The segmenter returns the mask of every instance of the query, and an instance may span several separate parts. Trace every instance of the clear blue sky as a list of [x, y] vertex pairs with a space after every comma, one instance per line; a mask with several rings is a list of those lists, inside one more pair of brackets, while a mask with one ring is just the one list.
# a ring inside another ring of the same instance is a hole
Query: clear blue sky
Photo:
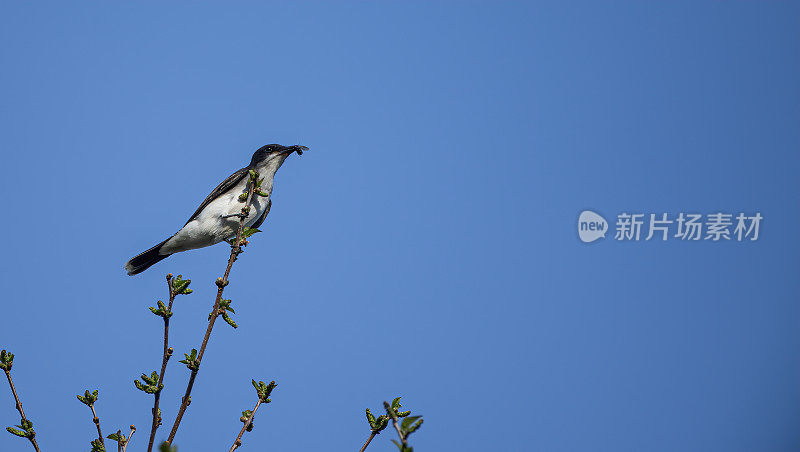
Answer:
[[[304, 144], [312, 150], [287, 161], [278, 174], [270, 218], [234, 267], [227, 293], [234, 301], [238, 331], [218, 323], [199, 375], [191, 405], [176, 441], [181, 451], [226, 450], [240, 428], [239, 414], [256, 401], [250, 378], [279, 381], [271, 404], [258, 413], [254, 432], [246, 434], [243, 450], [357, 450], [369, 434], [362, 410], [398, 394], [427, 421], [412, 443], [421, 451], [787, 451], [800, 449], [800, 300], [798, 296], [800, 129], [800, 7], [788, 2], [426, 3], [212, 3], [4, 2], [0, 8], [2, 190], [5, 195], [2, 254], [3, 308], [0, 346], [18, 354], [13, 375], [44, 450], [86, 450], [94, 433], [89, 411], [73, 396], [87, 388], [100, 388], [98, 410], [107, 433], [134, 423], [140, 428], [129, 451], [145, 450], [152, 397], [135, 390], [131, 380], [160, 366], [161, 324], [146, 308], [165, 296], [164, 273], [191, 276], [195, 293], [177, 301], [171, 331], [177, 356], [199, 344], [228, 249], [223, 245], [174, 256], [135, 278], [124, 275], [124, 261], [176, 231], [211, 189], [265, 143]], [[575, 220], [582, 209], [594, 209], [613, 221], [619, 212], [761, 212], [764, 218], [758, 242], [578, 241]], [[189, 372], [172, 359], [162, 403], [166, 425], [172, 423]], [[1, 451], [28, 451], [27, 442], [2, 433]], [[2, 426], [19, 421], [3, 387]], [[394, 451], [389, 434], [378, 437], [369, 450]]]

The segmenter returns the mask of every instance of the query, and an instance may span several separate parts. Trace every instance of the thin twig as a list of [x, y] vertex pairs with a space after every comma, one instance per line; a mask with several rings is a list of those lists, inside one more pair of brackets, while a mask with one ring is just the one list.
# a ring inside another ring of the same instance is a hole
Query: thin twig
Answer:
[[376, 435], [378, 433], [374, 431], [373, 430], [371, 434], [369, 437], [366, 441], [364, 445], [362, 447], [359, 452], [364, 452], [367, 448], [370, 443]]
[[[154, 395], [153, 417], [147, 452], [151, 452], [153, 448], [156, 431], [161, 424], [161, 417], [159, 413], [159, 408], [160, 396], [165, 375], [167, 363], [172, 354], [168, 344], [169, 332], [169, 324], [170, 316], [164, 316], [164, 336], [162, 364], [156, 391]], [[172, 276], [171, 272], [166, 278], [169, 292], [169, 302], [167, 310], [171, 313], [174, 300], [176, 296], [172, 280]]]
[[239, 225], [235, 240], [231, 247], [231, 253], [223, 277], [217, 279], [218, 290], [214, 305], [204, 337], [197, 358], [197, 367], [192, 370], [190, 376], [188, 384], [178, 413], [167, 441], [166, 442], [171, 446], [183, 416], [191, 400], [191, 393], [196, 376], [216, 319], [219, 314], [219, 308], [225, 286], [228, 284], [228, 278], [233, 264], [242, 250], [240, 244], [245, 221], [248, 216], [255, 189], [255, 181], [248, 181], [248, 191], [245, 205], [242, 209]]
[[259, 399], [252, 411], [249, 417], [244, 424], [237, 437], [233, 444], [229, 450], [229, 452], [234, 452], [242, 443], [241, 439], [247, 428], [251, 423], [254, 418], [255, 414], [262, 402], [261, 399]]
[[128, 437], [128, 440], [126, 441], [124, 446], [122, 447], [121, 452], [126, 452], [127, 448], [131, 441], [132, 437], [136, 431], [136, 427], [132, 424], [130, 427], [131, 431]]
[[384, 401], [384, 406], [387, 412], [391, 416], [394, 427], [397, 431], [402, 443], [405, 449], [407, 445], [407, 439], [403, 434], [398, 424], [398, 417], [395, 411], [388, 402]]
[[99, 441], [104, 446], [105, 446], [103, 436], [101, 430], [100, 424], [100, 420], [96, 413], [93, 403], [89, 405], [93, 415], [93, 421], [95, 424], [97, 429]]
[[[15, 405], [21, 416], [22, 420], [29, 421], [26, 417], [23, 408], [22, 404], [19, 398], [16, 390], [9, 370], [4, 370], [7, 378], [15, 400]], [[36, 451], [40, 452], [39, 447], [35, 439], [35, 433], [34, 436], [28, 438], [31, 443]]]

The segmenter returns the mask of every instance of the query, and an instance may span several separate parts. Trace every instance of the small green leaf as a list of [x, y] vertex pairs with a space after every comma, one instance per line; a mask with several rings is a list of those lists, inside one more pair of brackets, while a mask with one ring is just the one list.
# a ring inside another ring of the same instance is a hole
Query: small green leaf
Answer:
[[192, 349], [190, 354], [184, 353], [185, 359], [178, 362], [185, 364], [189, 370], [198, 370], [200, 364], [197, 358], [197, 349]]
[[[248, 420], [252, 415], [252, 411], [250, 410], [246, 410], [242, 412], [242, 417], [241, 415], [240, 420], [241, 422], [246, 424]], [[253, 430], [254, 426], [254, 419], [251, 419], [249, 424], [247, 424], [246, 430], [247, 432], [251, 432]]]
[[78, 395], [76, 396], [81, 402], [88, 406], [92, 406], [98, 398], [99, 391], [97, 390], [90, 393], [90, 390], [85, 390], [84, 396]]
[[147, 376], [149, 375], [143, 373], [141, 377], [143, 381], [149, 385], [150, 385], [154, 384], [157, 380], [157, 376], [156, 375], [156, 380], [154, 380], [152, 374], [151, 376]]
[[188, 288], [189, 284], [192, 283], [190, 279], [183, 280], [182, 275], [178, 275], [172, 282], [174, 294], [189, 294], [193, 292], [192, 290]]
[[242, 239], [246, 239], [257, 233], [261, 232], [262, 231], [256, 228], [247, 227], [243, 229], [241, 236]]
[[401, 430], [405, 429], [418, 419], [419, 419], [423, 416], [409, 416], [411, 417], [406, 417], [401, 423]]
[[245, 423], [252, 413], [252, 411], [250, 410], [246, 410], [242, 412], [242, 416], [240, 418], [240, 422], [241, 422]]
[[392, 401], [391, 406], [392, 409], [396, 410], [402, 406], [400, 403], [400, 401], [401, 397], [397, 397]]
[[160, 444], [159, 448], [159, 452], [177, 452], [177, 447], [172, 447], [165, 441]]
[[1, 369], [7, 372], [11, 370], [13, 365], [14, 354], [11, 354], [4, 349], [0, 351], [0, 369]]
[[161, 300], [157, 300], [157, 307], [149, 307], [149, 310], [155, 315], [160, 316], [166, 319], [172, 316], [173, 314]]
[[115, 433], [112, 433], [105, 438], [113, 440], [118, 442], [120, 446], [124, 446], [127, 443], [128, 439], [125, 435], [121, 433], [121, 430], [119, 430]]
[[376, 425], [376, 431], [379, 432], [383, 430], [388, 426], [388, 422], [389, 418], [385, 415], [381, 415], [377, 418]]
[[269, 398], [273, 390], [277, 385], [275, 381], [271, 381], [269, 384], [265, 384], [262, 380], [257, 383], [255, 380], [251, 380], [252, 384], [256, 390], [260, 400], [264, 403], [270, 403], [271, 401]]
[[90, 443], [92, 447], [91, 452], [105, 452], [105, 449], [104, 445], [100, 439], [95, 439]]
[[158, 385], [159, 374], [155, 371], [153, 371], [150, 376], [144, 373], [140, 377], [144, 383], [140, 382], [137, 378], [133, 381], [137, 389], [149, 394], [154, 394], [159, 390], [163, 388], [163, 384]]
[[222, 310], [228, 311], [234, 313], [235, 313], [234, 309], [231, 306], [231, 304], [232, 300], [228, 299], [221, 299], [220, 302], [219, 308]]
[[416, 420], [421, 418], [423, 416], [409, 416], [404, 419], [401, 423], [401, 431], [405, 433], [408, 429]]
[[239, 327], [238, 326], [230, 317], [227, 313], [223, 313], [222, 316], [224, 321], [228, 324], [235, 329]]
[[23, 438], [27, 437], [27, 434], [24, 432], [16, 429], [12, 427], [7, 427], [6, 430], [10, 433], [19, 437], [23, 437]]
[[369, 424], [372, 429], [375, 429], [376, 425], [376, 420], [374, 416], [370, 411], [368, 407], [366, 410], [366, 417]]
[[409, 434], [413, 433], [419, 429], [423, 423], [424, 419], [420, 419], [413, 425], [409, 426], [406, 432], [406, 435], [411, 435]]

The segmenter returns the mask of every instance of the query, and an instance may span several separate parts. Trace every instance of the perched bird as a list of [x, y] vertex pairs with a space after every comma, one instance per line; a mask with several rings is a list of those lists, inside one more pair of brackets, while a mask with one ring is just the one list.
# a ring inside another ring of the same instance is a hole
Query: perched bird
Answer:
[[302, 146], [284, 146], [276, 144], [269, 144], [260, 148], [253, 154], [250, 164], [230, 175], [211, 192], [179, 231], [160, 243], [129, 260], [124, 267], [129, 275], [134, 275], [142, 272], [156, 263], [175, 253], [209, 246], [235, 237], [239, 226], [243, 204], [239, 199], [240, 194], [247, 193], [250, 170], [255, 170], [263, 180], [260, 191], [270, 196], [253, 196], [250, 211], [245, 220], [244, 226], [255, 228], [263, 223], [271, 207], [271, 196], [275, 174], [289, 155], [296, 151], [300, 155], [309, 148]]

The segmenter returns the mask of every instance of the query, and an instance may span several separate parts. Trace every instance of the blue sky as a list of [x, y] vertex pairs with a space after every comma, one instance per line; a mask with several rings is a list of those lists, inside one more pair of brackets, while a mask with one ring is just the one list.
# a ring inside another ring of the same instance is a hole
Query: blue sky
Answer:
[[[5, 297], [0, 346], [16, 353], [14, 378], [44, 450], [86, 450], [94, 434], [89, 412], [73, 395], [99, 387], [98, 411], [107, 433], [134, 423], [139, 429], [129, 450], [145, 450], [152, 397], [135, 390], [131, 380], [160, 366], [161, 324], [146, 308], [165, 296], [164, 273], [190, 276], [195, 293], [177, 301], [170, 331], [177, 356], [199, 345], [228, 249], [221, 245], [171, 257], [136, 278], [124, 275], [123, 262], [176, 231], [211, 189], [265, 143], [304, 144], [312, 150], [289, 159], [277, 175], [271, 216], [234, 267], [226, 295], [232, 297], [239, 329], [217, 324], [176, 443], [181, 451], [226, 449], [240, 428], [238, 415], [256, 401], [249, 379], [278, 380], [272, 403], [261, 410], [241, 450], [357, 450], [369, 434], [362, 411], [396, 395], [427, 421], [412, 440], [416, 450], [699, 451], [797, 450], [800, 445], [800, 309], [797, 277], [800, 152], [800, 46], [797, 5], [786, 2], [663, 2], [501, 3], [497, 2], [211, 3], [4, 2], [0, 8], [2, 190], [6, 194], [2, 272]], [[613, 224], [618, 213], [762, 213], [761, 235], [756, 242], [613, 241], [612, 236], [588, 245], [577, 240], [576, 219], [584, 208], [601, 213]], [[165, 381], [163, 438], [173, 419], [189, 373], [173, 358]], [[28, 450], [28, 443], [4, 433], [0, 450]], [[3, 426], [19, 421], [10, 401], [0, 413]], [[384, 433], [368, 450], [395, 450]]]

